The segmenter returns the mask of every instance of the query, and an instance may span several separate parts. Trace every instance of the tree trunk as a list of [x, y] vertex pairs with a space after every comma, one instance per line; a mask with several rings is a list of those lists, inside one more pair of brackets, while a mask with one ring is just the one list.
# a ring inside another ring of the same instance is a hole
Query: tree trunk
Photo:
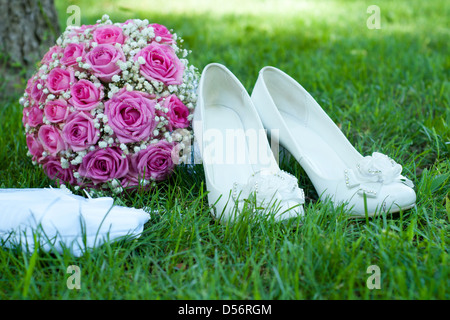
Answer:
[[60, 32], [59, 23], [56, 10], [54, 4], [54, 0], [0, 0], [0, 45], [1, 67], [3, 75], [7, 82], [18, 78], [18, 73], [25, 71], [27, 77], [34, 71], [37, 62], [39, 62], [45, 53], [54, 43]]

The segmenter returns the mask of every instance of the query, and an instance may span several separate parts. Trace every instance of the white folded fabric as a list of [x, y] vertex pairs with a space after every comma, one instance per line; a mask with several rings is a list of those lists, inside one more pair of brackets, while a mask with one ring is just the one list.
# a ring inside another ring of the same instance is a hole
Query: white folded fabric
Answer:
[[86, 198], [72, 194], [68, 189], [61, 189], [46, 188], [42, 189], [0, 189], [0, 243], [6, 247], [13, 247], [20, 246], [24, 251], [33, 252], [36, 245], [46, 251], [51, 251], [53, 247], [58, 252], [62, 252], [64, 248], [69, 249], [74, 256], [81, 256], [87, 249], [96, 247], [108, 241], [113, 242], [126, 236], [139, 237], [143, 230], [145, 223], [150, 219], [150, 215], [143, 210], [118, 206], [113, 205], [113, 199], [109, 197], [95, 198]]

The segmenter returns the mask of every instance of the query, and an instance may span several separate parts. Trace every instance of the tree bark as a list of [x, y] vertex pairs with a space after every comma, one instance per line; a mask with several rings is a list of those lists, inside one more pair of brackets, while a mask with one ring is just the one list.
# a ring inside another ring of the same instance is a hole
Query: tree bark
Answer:
[[27, 67], [35, 64], [55, 41], [60, 31], [57, 15], [53, 0], [0, 0], [0, 21], [2, 21], [0, 28], [0, 35], [2, 51], [7, 53], [13, 61], [20, 63]]
[[0, 0], [0, 39], [1, 73], [0, 77], [6, 79], [7, 82], [11, 81], [16, 82], [20, 73], [24, 74], [28, 77], [35, 69], [36, 65], [42, 58], [45, 53], [54, 43], [60, 32], [58, 17], [54, 4], [54, 0]]

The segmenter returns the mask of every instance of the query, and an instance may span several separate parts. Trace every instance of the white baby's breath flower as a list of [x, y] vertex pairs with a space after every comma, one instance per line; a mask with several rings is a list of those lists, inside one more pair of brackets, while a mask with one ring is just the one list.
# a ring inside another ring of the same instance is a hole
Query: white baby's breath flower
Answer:
[[116, 75], [115, 74], [112, 78], [112, 81], [115, 82], [119, 82], [120, 80], [120, 76]]
[[79, 154], [76, 158], [71, 161], [72, 166], [73, 165], [77, 165], [81, 163], [82, 163], [82, 156], [80, 155]]
[[144, 57], [140, 56], [139, 56], [138, 60], [139, 64], [143, 65], [144, 64], [146, 63]]
[[142, 39], [140, 39], [139, 41], [138, 39], [137, 45], [142, 48], [143, 47], [148, 43], [144, 40]]
[[157, 126], [157, 129], [160, 129], [164, 127], [165, 126], [165, 122], [164, 122], [163, 118], [160, 118], [160, 121]]
[[118, 188], [116, 187], [120, 186], [119, 181], [117, 179], [113, 179], [111, 182], [111, 186], [115, 188]]
[[[112, 134], [113, 132], [112, 128], [108, 125], [105, 125], [104, 128], [104, 132], [108, 134]], [[111, 142], [112, 143], [115, 141]]]
[[[123, 50], [124, 54], [128, 54], [131, 49], [130, 46], [131, 45], [125, 44], [122, 47], [122, 52]], [[122, 66], [123, 64], [121, 60], [121, 64], [119, 65], [123, 71]]]
[[69, 164], [68, 160], [62, 157], [60, 161], [61, 161], [61, 168], [65, 169], [69, 168], [70, 165]]
[[69, 100], [71, 97], [71, 95], [69, 91], [65, 92], [64, 92], [62, 96], [63, 96], [64, 99]]

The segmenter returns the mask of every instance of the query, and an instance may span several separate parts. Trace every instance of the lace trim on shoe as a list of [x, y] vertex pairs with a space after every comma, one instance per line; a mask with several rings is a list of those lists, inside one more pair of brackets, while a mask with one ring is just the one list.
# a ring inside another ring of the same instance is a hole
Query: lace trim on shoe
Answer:
[[298, 185], [297, 178], [294, 176], [284, 171], [273, 172], [264, 170], [256, 172], [249, 177], [247, 183], [243, 184], [237, 183], [233, 183], [232, 196], [233, 200], [238, 202], [239, 209], [242, 209], [243, 204], [247, 201], [255, 203], [258, 208], [264, 208], [273, 203], [282, 204], [288, 201], [294, 201], [300, 204], [304, 204], [305, 200], [304, 192]]

